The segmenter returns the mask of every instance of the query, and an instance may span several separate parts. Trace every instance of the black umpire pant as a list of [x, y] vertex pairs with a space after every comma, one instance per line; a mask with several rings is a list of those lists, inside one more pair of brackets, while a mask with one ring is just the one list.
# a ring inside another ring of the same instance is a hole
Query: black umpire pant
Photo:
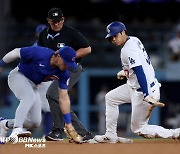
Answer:
[[[64, 122], [63, 117], [61, 111], [59, 107], [59, 102], [58, 85], [58, 80], [54, 80], [48, 89], [47, 92], [47, 97], [49, 104], [52, 116], [53, 126], [52, 130], [59, 129], [62, 131], [64, 128]], [[74, 112], [71, 110], [72, 125], [73, 125], [79, 135], [84, 136], [88, 133], [88, 131], [82, 124]], [[83, 70], [81, 65], [79, 64], [76, 72], [70, 72], [70, 78], [68, 86], [69, 93], [72, 88], [77, 82], [78, 81]]]

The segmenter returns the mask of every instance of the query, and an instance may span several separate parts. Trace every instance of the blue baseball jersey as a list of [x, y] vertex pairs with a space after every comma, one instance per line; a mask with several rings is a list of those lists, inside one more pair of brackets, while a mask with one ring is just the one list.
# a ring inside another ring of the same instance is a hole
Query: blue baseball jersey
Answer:
[[45, 47], [36, 46], [33, 46], [29, 47], [24, 47], [20, 49], [21, 60], [19, 64], [18, 63], [19, 71], [29, 79], [36, 84], [40, 84], [42, 82], [46, 82], [51, 80], [58, 79], [59, 81], [59, 87], [62, 89], [67, 89], [67, 81], [70, 76], [70, 74], [68, 70], [61, 71], [58, 67], [51, 67], [50, 64], [50, 60], [52, 56], [54, 53], [54, 51], [50, 49]]

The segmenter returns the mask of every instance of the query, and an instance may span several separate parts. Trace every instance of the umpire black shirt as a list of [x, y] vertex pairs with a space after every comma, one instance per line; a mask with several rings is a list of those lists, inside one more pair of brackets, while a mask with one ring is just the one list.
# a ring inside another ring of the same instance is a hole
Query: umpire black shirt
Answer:
[[[48, 47], [49, 48], [55, 51], [56, 51], [60, 48], [64, 46], [69, 46], [76, 50], [76, 51], [81, 48], [85, 48], [89, 47], [89, 44], [83, 35], [77, 30], [71, 27], [64, 24], [61, 30], [58, 32], [53, 31], [50, 27], [46, 28], [43, 30], [41, 32], [38, 39], [37, 44], [40, 46]], [[82, 58], [77, 58], [76, 61], [77, 62], [79, 63], [81, 59]]]

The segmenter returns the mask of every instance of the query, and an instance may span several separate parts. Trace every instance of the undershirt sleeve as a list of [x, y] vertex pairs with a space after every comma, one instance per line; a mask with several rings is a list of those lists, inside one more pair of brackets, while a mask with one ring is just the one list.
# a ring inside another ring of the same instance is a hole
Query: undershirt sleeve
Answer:
[[148, 94], [148, 90], [146, 77], [143, 70], [142, 66], [140, 65], [141, 66], [134, 67], [132, 68], [135, 73], [137, 77], [138, 82], [142, 91], [144, 95], [145, 98]]
[[9, 63], [13, 61], [18, 58], [21, 58], [20, 53], [20, 49], [22, 48], [15, 48], [15, 49], [6, 54], [3, 58], [3, 60], [5, 63]]

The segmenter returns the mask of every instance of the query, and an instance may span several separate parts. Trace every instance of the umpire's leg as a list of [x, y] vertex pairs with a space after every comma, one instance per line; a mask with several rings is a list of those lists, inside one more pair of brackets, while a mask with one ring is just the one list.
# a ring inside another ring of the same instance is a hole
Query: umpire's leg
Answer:
[[[53, 125], [53, 129], [59, 128], [61, 131], [64, 127], [64, 123], [61, 112], [60, 113], [59, 103], [58, 86], [58, 81], [53, 81], [53, 82], [50, 86], [47, 92], [47, 98], [50, 106], [51, 114], [52, 112]], [[86, 129], [81, 123], [74, 112], [72, 110], [71, 113], [72, 123], [75, 128], [80, 135], [84, 136], [88, 133], [89, 133]], [[77, 72], [73, 73], [72, 71], [71, 73], [70, 80], [68, 86], [69, 91], [79, 79], [82, 71], [82, 67], [79, 65]]]
[[[71, 110], [71, 113], [72, 123], [74, 127], [78, 133], [79, 134], [82, 136], [85, 136], [88, 132], [87, 130], [82, 124], [74, 112]], [[70, 72], [70, 78], [68, 86], [69, 95], [70, 95], [72, 87], [77, 83], [80, 78], [80, 76], [83, 70], [81, 65], [79, 63], [78, 65], [78, 70], [77, 68], [76, 72]]]
[[[49, 104], [51, 113], [52, 115], [52, 120], [53, 124], [52, 126], [52, 130], [51, 134], [54, 131], [60, 131], [57, 133], [61, 133], [61, 136], [58, 137], [61, 137], [62, 135], [62, 133], [64, 129], [64, 123], [63, 118], [60, 112], [59, 104], [58, 97], [59, 99], [58, 92], [58, 81], [56, 80], [54, 81], [53, 81], [51, 85], [49, 87], [47, 91], [47, 92], [46, 96]], [[52, 136], [51, 136], [52, 138], [54, 137]]]

